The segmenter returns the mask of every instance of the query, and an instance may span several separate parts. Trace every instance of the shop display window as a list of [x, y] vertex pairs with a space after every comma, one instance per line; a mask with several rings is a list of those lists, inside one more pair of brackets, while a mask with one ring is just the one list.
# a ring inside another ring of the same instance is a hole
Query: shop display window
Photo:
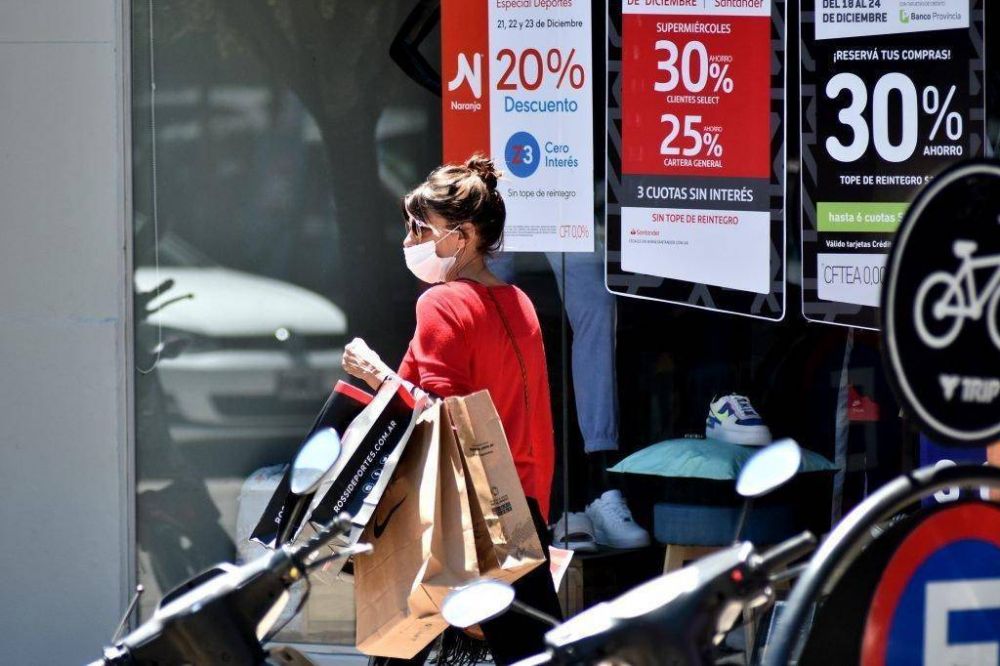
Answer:
[[[139, 582], [147, 588], [140, 607], [144, 619], [168, 589], [218, 561], [249, 558], [264, 551], [246, 538], [334, 383], [345, 378], [339, 364], [344, 345], [354, 337], [364, 338], [391, 365], [399, 363], [413, 330], [419, 286], [403, 264], [399, 198], [441, 161], [441, 99], [409, 78], [390, 57], [388, 49], [413, 7], [411, 2], [325, 0], [237, 3], [218, 0], [136, 0], [131, 7], [135, 345], [136, 519]], [[687, 446], [703, 446], [713, 413], [746, 400], [767, 428], [747, 437], [793, 438], [815, 458], [816, 469], [760, 504], [757, 528], [766, 542], [803, 526], [821, 532], [887, 480], [921, 463], [914, 425], [901, 416], [882, 369], [879, 333], [805, 322], [800, 313], [798, 196], [797, 95], [788, 93], [787, 303], [785, 320], [775, 323], [614, 296], [604, 288], [604, 3], [594, 2], [595, 172], [597, 251], [591, 254], [516, 254], [497, 257], [494, 271], [523, 288], [533, 300], [545, 333], [558, 453], [550, 519], [555, 524], [565, 512], [621, 516], [619, 493], [633, 516], [615, 547], [582, 547], [560, 593], [569, 612], [609, 598], [677, 563], [730, 541], [737, 503], [732, 480], [656, 464]], [[317, 584], [304, 610], [280, 636], [292, 642], [354, 645], [353, 600], [349, 583]], [[998, 142], [997, 77], [988, 71], [989, 149]], [[789, 63], [798, 59], [796, 9], [789, 5]], [[436, 64], [439, 36], [433, 29], [422, 42], [423, 57]], [[635, 455], [657, 445], [638, 472]], [[796, 90], [797, 67], [789, 66], [788, 90]]]

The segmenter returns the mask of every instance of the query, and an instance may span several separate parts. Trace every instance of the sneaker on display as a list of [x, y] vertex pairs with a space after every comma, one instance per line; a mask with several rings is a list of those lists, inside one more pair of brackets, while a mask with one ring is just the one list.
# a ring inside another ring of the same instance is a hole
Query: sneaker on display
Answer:
[[636, 548], [645, 546], [650, 543], [649, 533], [634, 521], [625, 500], [620, 491], [616, 490], [608, 490], [586, 507], [586, 513], [593, 525], [595, 538], [598, 544], [616, 548]]
[[560, 548], [583, 552], [591, 552], [597, 550], [593, 524], [587, 514], [582, 512], [570, 512], [559, 519], [553, 526], [553, 546]]
[[745, 396], [734, 394], [730, 394], [717, 399], [711, 403], [706, 423], [705, 437], [740, 445], [755, 446], [764, 446], [772, 441], [771, 433], [764, 421]]

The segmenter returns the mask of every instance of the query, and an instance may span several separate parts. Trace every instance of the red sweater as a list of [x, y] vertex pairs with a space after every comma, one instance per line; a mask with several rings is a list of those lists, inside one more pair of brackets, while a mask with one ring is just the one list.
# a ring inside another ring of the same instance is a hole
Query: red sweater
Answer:
[[[515, 286], [488, 287], [472, 281], [459, 280], [434, 286], [419, 298], [416, 308], [417, 324], [415, 334], [399, 369], [399, 376], [440, 397], [463, 396], [487, 388], [498, 411], [525, 494], [538, 502], [543, 516], [547, 519], [554, 466], [554, 438], [545, 355], [539, 322], [531, 300]], [[508, 325], [517, 343], [516, 351], [507, 332]], [[517, 350], [524, 359], [523, 374]]]

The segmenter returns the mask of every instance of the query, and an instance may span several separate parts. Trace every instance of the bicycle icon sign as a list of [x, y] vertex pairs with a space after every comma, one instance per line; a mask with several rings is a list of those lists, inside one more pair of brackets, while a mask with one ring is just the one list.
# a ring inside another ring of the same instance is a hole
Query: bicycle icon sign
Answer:
[[925, 434], [943, 445], [961, 447], [984, 446], [1000, 438], [1000, 232], [1000, 162], [971, 161], [958, 164], [937, 175], [913, 200], [896, 234], [889, 256], [880, 314], [884, 332], [883, 355], [891, 372], [887, 376], [902, 407], [915, 419]]
[[[959, 336], [966, 320], [979, 321], [986, 315], [986, 324], [992, 344], [1000, 351], [1000, 254], [981, 256], [974, 256], [978, 246], [973, 240], [958, 239], [953, 244], [952, 249], [954, 256], [962, 261], [956, 272], [936, 271], [927, 276], [919, 286], [914, 301], [913, 319], [916, 330], [922, 342], [933, 349], [942, 349], [951, 345]], [[993, 269], [992, 275], [981, 289], [976, 280], [976, 273], [987, 269]]]

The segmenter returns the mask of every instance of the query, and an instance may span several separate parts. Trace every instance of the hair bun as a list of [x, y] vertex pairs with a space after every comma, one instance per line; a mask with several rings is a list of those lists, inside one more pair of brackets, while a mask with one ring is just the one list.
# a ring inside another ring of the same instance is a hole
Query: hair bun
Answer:
[[497, 189], [498, 180], [502, 174], [496, 167], [492, 159], [480, 154], [475, 154], [464, 164], [468, 169], [482, 180], [490, 191]]

